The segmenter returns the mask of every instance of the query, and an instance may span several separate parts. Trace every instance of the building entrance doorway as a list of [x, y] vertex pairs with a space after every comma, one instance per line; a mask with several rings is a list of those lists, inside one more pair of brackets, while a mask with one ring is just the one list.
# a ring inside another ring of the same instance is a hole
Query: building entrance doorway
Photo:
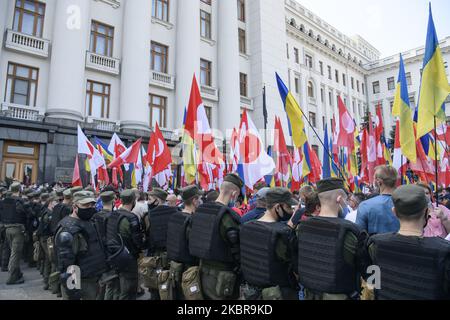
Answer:
[[13, 179], [18, 181], [26, 185], [34, 184], [37, 180], [38, 172], [39, 145], [9, 141], [4, 142], [3, 155], [3, 159], [1, 165], [0, 180]]

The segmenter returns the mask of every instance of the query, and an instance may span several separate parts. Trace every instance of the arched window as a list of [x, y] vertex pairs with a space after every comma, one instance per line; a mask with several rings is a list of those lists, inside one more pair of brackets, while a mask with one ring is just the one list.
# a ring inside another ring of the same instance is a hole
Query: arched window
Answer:
[[347, 59], [348, 57], [348, 60], [351, 60], [351, 54], [349, 52]]
[[290, 21], [290, 25], [296, 27], [297, 26], [296, 22], [294, 18], [293, 17]]
[[333, 43], [332, 48], [333, 49], [331, 50], [336, 51], [336, 47]]
[[308, 90], [308, 96], [309, 98], [313, 98], [315, 97], [314, 92], [314, 86], [312, 82], [313, 81], [308, 81], [307, 92]]
[[305, 26], [302, 24], [301, 23], [299, 30], [302, 32], [306, 31], [305, 30]]
[[327, 40], [326, 39], [324, 43], [326, 47], [329, 47], [329, 41]]
[[317, 41], [321, 43], [322, 41], [321, 37], [319, 34], [316, 39]]
[[313, 37], [314, 37], [314, 34], [312, 30], [310, 29], [308, 33], [308, 36]]
[[343, 53], [342, 49], [339, 49], [338, 53], [339, 55], [343, 55]]

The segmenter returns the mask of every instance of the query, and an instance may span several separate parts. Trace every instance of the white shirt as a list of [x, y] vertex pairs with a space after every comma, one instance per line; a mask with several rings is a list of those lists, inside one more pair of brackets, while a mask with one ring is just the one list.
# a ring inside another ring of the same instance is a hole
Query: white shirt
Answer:
[[357, 214], [357, 210], [351, 210], [347, 215], [345, 218], [345, 219], [354, 223], [356, 223]]
[[449, 234], [446, 239], [446, 240], [450, 241], [450, 234]]

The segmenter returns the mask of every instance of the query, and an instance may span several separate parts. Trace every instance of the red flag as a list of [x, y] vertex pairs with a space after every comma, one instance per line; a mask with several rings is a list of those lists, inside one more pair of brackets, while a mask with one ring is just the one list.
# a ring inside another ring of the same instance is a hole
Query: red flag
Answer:
[[368, 143], [366, 151], [367, 153], [368, 166], [369, 182], [372, 183], [374, 182], [374, 176], [377, 158], [376, 145], [376, 140], [375, 131], [373, 125], [372, 118], [370, 113], [369, 111], [369, 116]]
[[382, 142], [383, 131], [384, 129], [383, 125], [382, 108], [380, 104], [376, 107], [376, 116], [375, 121], [376, 125], [375, 129], [375, 133], [377, 145], [377, 158], [376, 165], [384, 165], [386, 164], [386, 160], [384, 156], [384, 150], [385, 146]]
[[108, 167], [109, 168], [119, 167], [124, 164], [133, 164], [137, 162], [141, 145], [142, 138], [138, 140], [130, 147], [124, 152], [117, 157]]
[[362, 136], [360, 149], [361, 161], [361, 174], [360, 172], [361, 181], [364, 182], [369, 183], [370, 179], [369, 180], [368, 163], [367, 151], [368, 147], [368, 133], [367, 128], [364, 128], [362, 132]]
[[343, 147], [347, 147], [351, 150], [355, 149], [354, 148], [354, 140], [355, 124], [352, 118], [342, 100], [340, 96], [338, 96], [339, 120], [339, 133], [338, 138], [339, 142], [339, 146]]
[[78, 155], [77, 153], [76, 157], [74, 169], [73, 173], [72, 184], [73, 187], [79, 186], [81, 187], [83, 186], [82, 183], [80, 176], [79, 166], [78, 161]]
[[277, 153], [276, 172], [281, 173], [283, 182], [287, 182], [286, 176], [289, 172], [290, 156], [286, 143], [284, 134], [280, 119], [277, 116], [275, 119], [275, 133], [274, 146], [273, 151]]
[[310, 158], [311, 168], [311, 172], [308, 178], [310, 182], [315, 183], [321, 180], [322, 168], [322, 166], [317, 154], [308, 144]]
[[170, 151], [162, 134], [159, 127], [158, 123], [156, 123], [155, 131], [152, 135], [150, 139], [147, 154], [146, 159], [152, 168], [152, 174], [156, 175], [166, 170], [168, 166], [172, 164], [172, 159]]

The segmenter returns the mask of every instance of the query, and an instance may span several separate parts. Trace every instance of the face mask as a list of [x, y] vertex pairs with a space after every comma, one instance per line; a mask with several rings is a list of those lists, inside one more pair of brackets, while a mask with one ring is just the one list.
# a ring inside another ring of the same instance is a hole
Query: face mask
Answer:
[[93, 206], [92, 208], [85, 208], [87, 209], [78, 208], [77, 215], [81, 220], [85, 221], [89, 221], [93, 216], [96, 212], [96, 210]]

